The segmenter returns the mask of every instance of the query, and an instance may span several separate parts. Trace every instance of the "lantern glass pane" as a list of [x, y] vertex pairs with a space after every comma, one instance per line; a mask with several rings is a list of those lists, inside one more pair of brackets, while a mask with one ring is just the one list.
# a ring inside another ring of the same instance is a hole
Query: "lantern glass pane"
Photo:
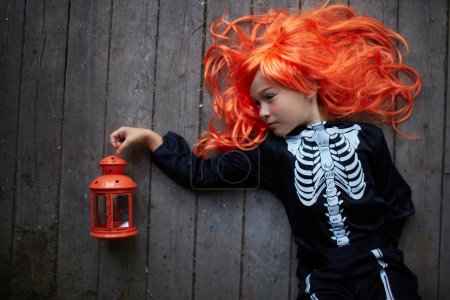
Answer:
[[113, 199], [113, 210], [114, 226], [117, 227], [129, 227], [128, 210], [129, 199], [128, 194], [123, 194], [119, 195], [112, 195]]
[[106, 195], [96, 195], [94, 198], [94, 206], [95, 222], [95, 226], [99, 227], [103, 227], [102, 226], [106, 227]]

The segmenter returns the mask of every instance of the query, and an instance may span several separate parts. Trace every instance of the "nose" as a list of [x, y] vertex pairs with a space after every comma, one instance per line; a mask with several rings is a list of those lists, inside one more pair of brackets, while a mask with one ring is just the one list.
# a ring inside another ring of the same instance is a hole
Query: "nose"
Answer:
[[266, 105], [263, 101], [261, 104], [260, 102], [259, 115], [262, 120], [267, 121], [270, 116], [270, 113], [267, 104]]

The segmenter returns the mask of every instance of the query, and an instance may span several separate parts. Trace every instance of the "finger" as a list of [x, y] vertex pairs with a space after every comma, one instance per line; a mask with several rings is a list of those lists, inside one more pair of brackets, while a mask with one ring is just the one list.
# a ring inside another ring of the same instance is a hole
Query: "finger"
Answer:
[[116, 153], [119, 154], [123, 153], [124, 152], [127, 147], [128, 149], [129, 144], [128, 140], [125, 140], [122, 144], [121, 143], [117, 149], [116, 148]]
[[110, 136], [110, 141], [111, 145], [115, 148], [117, 148], [117, 144], [115, 134], [115, 132], [113, 132]]
[[126, 132], [123, 127], [122, 127], [114, 131], [110, 136], [110, 141], [114, 148], [116, 148], [121, 145], [119, 144], [125, 139], [126, 135]]

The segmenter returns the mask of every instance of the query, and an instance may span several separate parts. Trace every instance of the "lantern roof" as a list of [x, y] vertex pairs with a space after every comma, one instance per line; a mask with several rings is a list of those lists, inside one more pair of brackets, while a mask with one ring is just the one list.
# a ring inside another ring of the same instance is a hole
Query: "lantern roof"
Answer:
[[126, 161], [123, 159], [117, 156], [108, 156], [100, 160], [99, 164], [103, 171], [103, 174], [106, 175], [119, 174], [123, 174], [126, 165]]
[[129, 177], [124, 175], [103, 175], [93, 180], [89, 186], [90, 190], [109, 190], [107, 191], [116, 190], [133, 189], [137, 187], [136, 183]]
[[92, 190], [107, 190], [109, 191], [114, 190], [133, 189], [137, 187], [136, 183], [132, 179], [127, 176], [123, 175], [124, 170], [126, 165], [126, 161], [116, 156], [109, 156], [102, 159], [99, 164], [102, 169], [104, 175], [98, 177], [92, 181], [89, 187]]

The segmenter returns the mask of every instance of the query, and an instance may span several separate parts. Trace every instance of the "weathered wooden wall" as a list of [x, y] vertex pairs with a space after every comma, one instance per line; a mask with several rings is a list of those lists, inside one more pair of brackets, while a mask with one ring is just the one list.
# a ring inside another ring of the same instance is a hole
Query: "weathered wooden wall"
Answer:
[[[295, 249], [283, 207], [268, 191], [260, 190], [192, 191], [177, 185], [151, 164], [145, 149], [135, 149], [127, 153], [127, 174], [134, 178], [139, 187], [136, 196], [138, 237], [120, 242], [107, 242], [89, 238], [88, 183], [100, 173], [97, 164], [102, 157], [113, 152], [108, 140], [109, 133], [120, 125], [147, 127], [161, 134], [170, 129], [183, 134], [192, 145], [200, 131], [206, 128], [211, 111], [210, 96], [203, 90], [202, 59], [210, 41], [208, 29], [214, 19], [221, 16], [226, 8], [232, 18], [245, 14], [264, 12], [269, 7], [280, 7], [295, 11], [319, 3], [314, 1], [282, 0], [263, 1], [175, 0], [170, 1], [118, 0], [1, 0], [0, 5], [0, 169], [0, 294], [3, 299], [295, 299], [297, 292]], [[385, 131], [397, 166], [412, 187], [417, 213], [407, 224], [401, 243], [407, 263], [419, 277], [421, 294], [424, 299], [450, 299], [450, 203], [448, 195], [450, 191], [450, 109], [448, 105], [448, 2], [444, 0], [349, 0], [349, 4], [358, 11], [377, 18], [403, 35], [410, 45], [410, 52], [404, 59], [419, 71], [423, 80], [423, 90], [415, 105], [413, 116], [402, 128], [408, 133], [423, 136], [418, 142], [396, 136], [388, 126]]]

